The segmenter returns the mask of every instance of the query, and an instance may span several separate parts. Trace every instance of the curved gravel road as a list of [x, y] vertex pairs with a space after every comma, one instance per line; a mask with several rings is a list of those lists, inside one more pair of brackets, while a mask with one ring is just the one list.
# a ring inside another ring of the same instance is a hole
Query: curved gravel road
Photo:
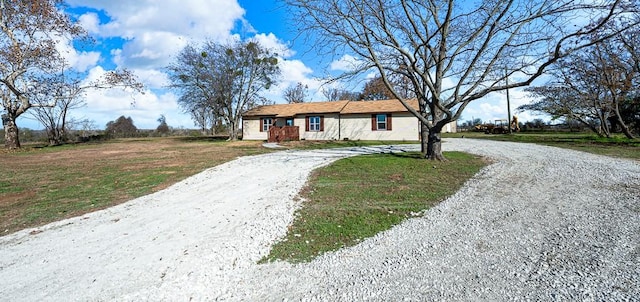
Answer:
[[443, 149], [464, 151], [494, 158], [495, 163], [485, 168], [458, 192], [419, 218], [413, 218], [356, 246], [325, 255], [310, 263], [294, 265], [282, 262], [260, 265], [254, 263], [268, 253], [270, 245], [284, 235], [299, 201], [296, 196], [312, 170], [344, 157], [373, 152], [394, 152], [407, 146], [313, 151], [287, 151], [241, 158], [198, 174], [167, 189], [109, 209], [0, 237], [0, 301], [208, 301], [212, 300], [277, 301], [348, 301], [361, 300], [384, 301], [467, 300], [578, 300], [637, 301], [640, 296], [640, 162], [535, 145], [464, 139], [446, 139]]

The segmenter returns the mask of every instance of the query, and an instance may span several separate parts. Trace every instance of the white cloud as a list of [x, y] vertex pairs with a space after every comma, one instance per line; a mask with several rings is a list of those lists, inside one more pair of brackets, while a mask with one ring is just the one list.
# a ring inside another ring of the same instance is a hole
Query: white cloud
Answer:
[[88, 71], [88, 74], [86, 78], [85, 79], [85, 83], [86, 83], [98, 80], [99, 79], [104, 75], [106, 71], [100, 66], [96, 66]]
[[[151, 70], [133, 70], [138, 79], [146, 83], [147, 89], [142, 93], [127, 89], [116, 88], [110, 89], [95, 89], [86, 91], [85, 96], [87, 108], [79, 114], [74, 112], [74, 116], [82, 115], [82, 119], [86, 118], [95, 121], [98, 127], [104, 128], [107, 122], [112, 121], [123, 115], [132, 118], [136, 126], [141, 129], [153, 129], [158, 126], [157, 120], [161, 115], [165, 115], [170, 126], [177, 127], [190, 127], [194, 124], [190, 121], [189, 117], [182, 114], [177, 102], [178, 97], [169, 91], [155, 90], [153, 86], [162, 87], [166, 85], [166, 77], [162, 72]], [[95, 81], [104, 75], [106, 71], [100, 65], [90, 69], [84, 83]]]
[[313, 70], [307, 66], [301, 60], [286, 60], [295, 55], [295, 51], [291, 49], [282, 41], [276, 37], [272, 32], [268, 34], [257, 34], [251, 39], [258, 42], [264, 47], [272, 50], [278, 55], [279, 61], [279, 67], [281, 71], [280, 82], [275, 86], [264, 92], [264, 97], [279, 103], [284, 101], [283, 94], [284, 90], [290, 86], [301, 83], [307, 86], [310, 93], [313, 95], [315, 91], [320, 85], [320, 81], [313, 79], [312, 76]]
[[159, 70], [147, 69], [133, 69], [133, 73], [137, 76], [139, 81], [145, 84], [146, 88], [154, 90], [159, 89], [163, 89], [170, 85], [170, 80], [167, 74]]
[[[497, 119], [507, 119], [508, 115], [507, 106], [507, 100], [505, 91], [500, 93], [493, 93], [482, 99], [471, 102], [467, 108], [464, 111], [460, 122], [480, 118], [483, 122], [492, 123]], [[545, 115], [536, 115], [529, 112], [519, 112], [515, 109], [522, 105], [531, 103], [533, 100], [524, 89], [520, 88], [518, 89], [511, 89], [509, 93], [511, 116], [518, 116], [519, 121], [524, 122], [539, 118], [549, 122], [550, 117]]]
[[342, 56], [339, 60], [333, 61], [330, 65], [330, 69], [334, 71], [352, 71], [357, 68], [363, 63], [360, 61], [356, 58], [350, 55], [347, 54]]
[[137, 1], [121, 0], [100, 1], [90, 0], [67, 0], [66, 2], [72, 6], [89, 7], [105, 11], [111, 19], [109, 23], [101, 25], [105, 36], [122, 36], [124, 32], [128, 37], [136, 37], [145, 32], [154, 31], [165, 31], [187, 36], [204, 36], [211, 35], [221, 37], [226, 37], [237, 21], [241, 19], [245, 12], [235, 0], [165, 0], [161, 1], [151, 0], [141, 0]]
[[[92, 35], [98, 39], [98, 47], [102, 47], [100, 39], [119, 38], [123, 41], [122, 46], [117, 45], [112, 49], [102, 49], [118, 67], [131, 69], [138, 78], [145, 86], [146, 92], [142, 94], [120, 89], [96, 90], [86, 92], [87, 107], [79, 115], [92, 120], [102, 129], [108, 122], [122, 115], [131, 116], [138, 128], [156, 128], [158, 118], [162, 113], [166, 116], [168, 124], [175, 127], [192, 127], [193, 123], [187, 115], [182, 114], [177, 102], [178, 97], [165, 89], [169, 82], [168, 77], [163, 69], [189, 41], [199, 42], [208, 39], [223, 41], [232, 37], [231, 31], [238, 22], [242, 22], [244, 30], [253, 30], [251, 26], [243, 17], [245, 12], [236, 0], [165, 0], [161, 1], [149, 0], [134, 1], [122, 0], [99, 1], [89, 0], [67, 0], [66, 3], [73, 7], [85, 7], [97, 10], [99, 14], [104, 14], [108, 20], [101, 23], [98, 13], [88, 12], [78, 17], [79, 23]], [[89, 71], [85, 82], [97, 79], [106, 71], [97, 65], [101, 55], [96, 52], [77, 52], [68, 44], [64, 44], [69, 55], [69, 61], [80, 69]], [[281, 44], [273, 34], [259, 36], [264, 42], [271, 41], [273, 45]]]
[[279, 63], [279, 67], [281, 71], [280, 80], [278, 84], [268, 90], [264, 91], [263, 96], [270, 100], [280, 103], [284, 101], [283, 93], [286, 88], [299, 82], [309, 86], [310, 90], [313, 89], [314, 84], [313, 84], [310, 76], [313, 71], [301, 61], [297, 60], [286, 60], [280, 59]]
[[90, 34], [95, 34], [99, 33], [100, 21], [98, 16], [96, 13], [90, 12], [91, 13], [86, 13], [80, 16], [78, 19], [79, 24]]
[[484, 113], [490, 115], [491, 119], [504, 118], [506, 115], [507, 110], [505, 105], [501, 104], [503, 103], [501, 100], [497, 102], [498, 104], [486, 102], [482, 102], [479, 104], [480, 108]]
[[123, 67], [132, 68], [140, 68], [144, 67], [151, 68], [160, 68], [169, 64], [171, 60], [188, 42], [184, 37], [168, 32], [150, 32], [142, 34], [135, 39], [125, 44], [123, 48], [118, 54], [117, 60]]
[[99, 52], [89, 51], [79, 51], [75, 49], [72, 45], [70, 40], [65, 37], [58, 37], [57, 40], [56, 48], [62, 55], [70, 67], [80, 72], [84, 72], [98, 63], [101, 57]]
[[87, 118], [95, 121], [98, 126], [103, 128], [107, 122], [115, 120], [120, 116], [126, 116], [132, 118], [136, 126], [140, 129], [154, 129], [158, 124], [157, 119], [162, 115], [166, 116], [168, 124], [173, 127], [182, 127], [189, 128], [193, 124], [188, 116], [183, 115], [177, 103], [177, 96], [170, 92], [156, 93], [150, 90], [146, 90], [144, 94], [127, 91], [120, 89], [89, 90], [86, 95], [87, 105], [92, 110], [89, 112], [85, 112]]
[[365, 76], [365, 80], [369, 81], [379, 76], [380, 73], [377, 71], [373, 71], [372, 69], [372, 71], [366, 74]]
[[75, 69], [81, 72], [85, 71], [89, 68], [96, 65], [101, 58], [100, 53], [96, 52], [75, 52], [68, 58], [71, 63], [71, 66]]
[[281, 70], [282, 81], [288, 85], [292, 83], [303, 82], [307, 80], [313, 71], [300, 60], [284, 60], [279, 63]]
[[276, 37], [272, 32], [268, 34], [256, 34], [252, 39], [258, 42], [262, 46], [275, 52], [282, 58], [289, 58], [295, 55], [295, 51], [291, 49], [284, 43]]
[[148, 0], [137, 1], [119, 0], [102, 1], [82, 0], [68, 0], [67, 3], [72, 6], [89, 7], [100, 10], [106, 13], [110, 19], [109, 23], [97, 24], [98, 18], [93, 12], [80, 17], [80, 23], [91, 33], [97, 33], [99, 37], [122, 37], [126, 39], [121, 56], [118, 62], [125, 67], [135, 67], [148, 66], [152, 68], [165, 66], [168, 59], [183, 47], [188, 40], [201, 40], [205, 38], [211, 38], [217, 40], [223, 40], [228, 38], [236, 23], [243, 20], [244, 9], [240, 7], [236, 0], [166, 0], [162, 1]]

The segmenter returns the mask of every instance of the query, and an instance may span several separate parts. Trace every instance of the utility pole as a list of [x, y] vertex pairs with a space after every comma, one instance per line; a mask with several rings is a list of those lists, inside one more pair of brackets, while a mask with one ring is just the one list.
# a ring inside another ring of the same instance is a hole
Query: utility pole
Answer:
[[[511, 120], [510, 101], [509, 89], [507, 88], [506, 91], [507, 106], [508, 118], [508, 123], [507, 121], [508, 129], [508, 133], [511, 134], [512, 134]], [[508, 79], [508, 72], [505, 68], [505, 72], [506, 76], [505, 78], [506, 86], [508, 87], [509, 84]]]

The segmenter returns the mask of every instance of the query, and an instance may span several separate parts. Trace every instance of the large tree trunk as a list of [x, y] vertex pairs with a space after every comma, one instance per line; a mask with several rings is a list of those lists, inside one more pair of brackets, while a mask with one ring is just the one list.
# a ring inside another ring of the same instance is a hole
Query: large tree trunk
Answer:
[[446, 158], [442, 155], [441, 140], [441, 133], [442, 127], [432, 127], [430, 128], [425, 124], [421, 122], [420, 125], [421, 152], [423, 157], [427, 159], [433, 160], [446, 161]]
[[10, 149], [20, 149], [19, 134], [19, 130], [17, 126], [14, 118], [7, 116], [3, 116], [3, 123], [5, 134], [5, 148]]
[[49, 129], [48, 128], [47, 133], [49, 144], [49, 146], [55, 146], [59, 144], [59, 142], [57, 139], [57, 137], [54, 129]]
[[[441, 131], [445, 124], [445, 120], [443, 118], [444, 113], [440, 109], [433, 105], [431, 105], [429, 110], [431, 114], [432, 123], [428, 133], [427, 140], [427, 151], [425, 155], [424, 153], [426, 159], [442, 161], [446, 161], [446, 158], [442, 155], [441, 138]], [[434, 100], [433, 104], [435, 104], [438, 99], [434, 96]]]
[[229, 139], [230, 141], [234, 141], [238, 140], [238, 136], [239, 120], [235, 119], [228, 125], [230, 126], [229, 133]]
[[58, 128], [55, 128], [50, 130], [49, 129], [48, 134], [49, 146], [55, 146], [62, 145], [66, 140], [66, 135], [65, 135], [63, 130]]
[[425, 158], [432, 160], [446, 161], [446, 158], [442, 155], [441, 140], [441, 136], [440, 129], [432, 128], [429, 132], [427, 139], [427, 151], [425, 155]]

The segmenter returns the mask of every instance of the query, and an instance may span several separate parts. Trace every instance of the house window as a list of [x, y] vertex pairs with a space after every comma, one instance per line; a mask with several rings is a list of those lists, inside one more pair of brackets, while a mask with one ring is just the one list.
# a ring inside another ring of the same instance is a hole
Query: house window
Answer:
[[271, 126], [272, 126], [272, 122], [273, 122], [272, 118], [262, 118], [261, 121], [261, 131], [264, 132], [268, 132]]
[[385, 115], [380, 114], [376, 115], [377, 126], [377, 130], [386, 130], [387, 128], [387, 120], [386, 115]]
[[307, 116], [306, 119], [306, 131], [312, 131], [317, 132], [324, 131], [324, 117], [322, 116]]
[[320, 117], [318, 116], [314, 116], [309, 118], [309, 131], [320, 131]]
[[294, 119], [292, 118], [287, 118], [286, 121], [286, 126], [293, 126], [294, 124]]
[[374, 114], [371, 116], [372, 130], [375, 131], [391, 131], [392, 129], [392, 123], [391, 114]]

